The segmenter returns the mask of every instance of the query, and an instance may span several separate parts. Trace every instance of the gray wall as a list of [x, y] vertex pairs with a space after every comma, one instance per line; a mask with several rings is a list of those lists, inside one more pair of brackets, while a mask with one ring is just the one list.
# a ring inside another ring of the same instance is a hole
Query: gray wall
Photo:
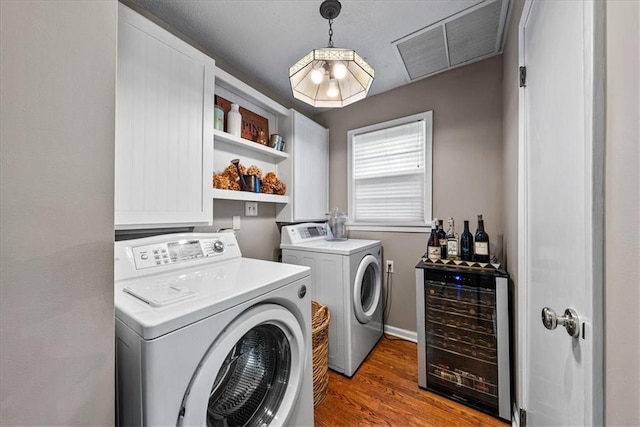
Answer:
[[0, 5], [1, 97], [1, 119], [0, 315], [0, 425], [112, 425], [114, 420], [113, 241], [113, 164], [114, 152], [116, 36], [117, 10], [115, 1], [92, 2], [2, 1]]
[[[605, 194], [605, 363], [605, 423], [611, 426], [639, 426], [640, 422], [640, 320], [638, 313], [640, 301], [638, 257], [640, 252], [640, 203], [639, 153], [640, 127], [640, 2], [606, 1], [606, 113]], [[504, 129], [505, 235], [505, 257], [513, 279], [517, 279], [517, 169], [515, 165], [518, 154], [518, 90], [517, 79], [518, 57], [518, 26], [524, 1], [517, 0], [514, 4], [507, 42], [503, 56]]]
[[[463, 219], [469, 219], [472, 232], [476, 230], [476, 214], [484, 214], [486, 230], [490, 236], [492, 252], [502, 259], [504, 226], [503, 222], [502, 141], [502, 57], [496, 57], [453, 70], [364, 100], [343, 109], [330, 110], [317, 115], [315, 119], [330, 129], [330, 206], [347, 210], [347, 131], [353, 129], [433, 109], [434, 126], [433, 141], [434, 175], [433, 182], [433, 216], [438, 218], [455, 217], [458, 232], [462, 230]], [[393, 260], [395, 272], [392, 277], [391, 300], [388, 322], [390, 326], [416, 332], [415, 293], [415, 266], [426, 249], [428, 235], [424, 233], [352, 232], [350, 237], [382, 240], [385, 259]]]
[[605, 164], [605, 346], [605, 421], [610, 426], [640, 426], [640, 323], [640, 271], [639, 267], [640, 253], [640, 78], [640, 3], [636, 1], [606, 1], [606, 141]]
[[232, 228], [232, 216], [240, 216], [241, 228], [235, 232], [243, 257], [278, 261], [280, 238], [280, 232], [275, 220], [275, 203], [258, 203], [258, 217], [245, 217], [245, 201], [214, 200], [214, 210], [213, 227], [196, 227], [195, 231], [204, 232], [214, 232], [221, 228]]

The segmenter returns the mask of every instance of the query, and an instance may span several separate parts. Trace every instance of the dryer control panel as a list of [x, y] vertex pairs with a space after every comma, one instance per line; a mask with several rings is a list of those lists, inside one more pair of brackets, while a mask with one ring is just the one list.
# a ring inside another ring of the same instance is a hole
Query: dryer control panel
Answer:
[[295, 244], [304, 242], [308, 242], [316, 240], [326, 240], [326, 227], [324, 224], [310, 223], [305, 223], [282, 227], [282, 232], [281, 243], [286, 244]]

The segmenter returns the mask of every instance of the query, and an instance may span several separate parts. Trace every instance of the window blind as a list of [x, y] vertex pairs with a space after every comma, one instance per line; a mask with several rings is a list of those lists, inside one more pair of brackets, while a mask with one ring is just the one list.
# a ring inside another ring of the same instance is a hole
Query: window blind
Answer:
[[427, 170], [426, 163], [426, 140], [427, 126], [425, 120], [423, 119], [363, 133], [354, 133], [351, 140], [352, 182], [352, 204], [351, 209], [352, 219], [357, 223], [367, 223], [416, 225], [425, 223], [425, 186]]

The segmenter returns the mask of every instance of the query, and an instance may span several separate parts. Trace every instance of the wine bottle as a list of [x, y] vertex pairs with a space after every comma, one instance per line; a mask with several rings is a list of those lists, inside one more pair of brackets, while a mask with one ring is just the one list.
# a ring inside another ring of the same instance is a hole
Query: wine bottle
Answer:
[[434, 219], [431, 230], [431, 233], [428, 242], [427, 258], [434, 260], [441, 259], [441, 248], [437, 234], [437, 228], [438, 220]]
[[446, 233], [447, 250], [446, 254], [446, 258], [450, 260], [456, 260], [460, 259], [459, 254], [458, 234], [455, 230], [454, 220], [451, 216], [448, 219], [448, 229]]
[[474, 247], [474, 261], [484, 263], [490, 263], [489, 242], [489, 238], [488, 234], [484, 231], [484, 223], [482, 215], [478, 215], [478, 224], [474, 240], [475, 240]]
[[469, 230], [469, 221], [465, 219], [464, 224], [464, 230], [460, 238], [460, 256], [462, 260], [467, 261], [473, 261], [473, 249], [474, 243], [473, 236]]
[[443, 224], [443, 220], [439, 218], [438, 222], [437, 233], [438, 240], [441, 247], [441, 257], [442, 259], [446, 259], [447, 249], [447, 242], [446, 233], [444, 230]]

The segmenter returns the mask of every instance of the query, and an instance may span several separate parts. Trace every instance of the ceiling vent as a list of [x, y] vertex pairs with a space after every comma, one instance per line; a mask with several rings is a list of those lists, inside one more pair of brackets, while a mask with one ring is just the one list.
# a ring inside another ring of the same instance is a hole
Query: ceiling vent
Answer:
[[510, 0], [486, 0], [466, 10], [400, 39], [392, 43], [403, 67], [407, 81], [411, 82], [451, 69], [487, 58], [501, 53], [503, 48], [505, 26], [509, 12]]

